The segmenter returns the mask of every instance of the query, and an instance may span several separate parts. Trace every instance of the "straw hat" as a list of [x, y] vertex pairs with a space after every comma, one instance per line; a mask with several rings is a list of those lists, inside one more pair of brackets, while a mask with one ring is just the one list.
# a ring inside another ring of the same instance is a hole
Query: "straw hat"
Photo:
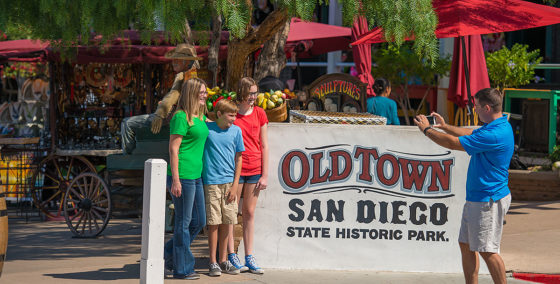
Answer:
[[196, 51], [195, 47], [189, 44], [183, 43], [178, 45], [177, 46], [177, 47], [171, 50], [165, 54], [165, 58], [172, 59], [194, 60], [200, 60], [204, 59], [202, 57], [198, 57]]

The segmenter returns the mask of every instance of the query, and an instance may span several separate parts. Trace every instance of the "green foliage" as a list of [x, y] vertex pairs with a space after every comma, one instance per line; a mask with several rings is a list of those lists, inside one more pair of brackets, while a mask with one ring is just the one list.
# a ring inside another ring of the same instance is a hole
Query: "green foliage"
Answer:
[[[412, 107], [409, 97], [408, 91], [408, 87], [414, 79], [420, 79], [423, 84], [430, 86], [424, 95], [423, 102], [428, 93], [429, 89], [438, 84], [438, 79], [443, 76], [447, 76], [451, 67], [451, 58], [448, 56], [443, 58], [437, 57], [430, 62], [413, 51], [413, 47], [411, 43], [405, 43], [399, 47], [394, 46], [396, 45], [384, 44], [386, 47], [374, 52], [373, 57], [376, 67], [372, 68], [372, 73], [374, 78], [383, 77], [390, 81], [393, 90], [398, 88], [402, 91], [396, 93], [400, 94], [396, 98], [398, 103], [403, 111], [406, 123], [409, 124], [409, 111]], [[418, 114], [420, 107], [413, 113]]]
[[[140, 30], [144, 43], [149, 43], [153, 31], [163, 29], [168, 32], [172, 43], [183, 41], [185, 37], [185, 24], [188, 20], [193, 30], [210, 30], [211, 16], [213, 12], [224, 18], [224, 29], [230, 31], [233, 38], [244, 38], [250, 26], [252, 8], [249, 4], [253, 1], [227, 0], [116, 0], [110, 1], [88, 0], [28, 0], [22, 1], [0, 0], [0, 30], [6, 30], [6, 26], [29, 26], [31, 38], [57, 41], [62, 46], [74, 46], [78, 44], [91, 44], [91, 32], [104, 35], [104, 41], [118, 35], [130, 27]], [[417, 38], [413, 44], [413, 50], [418, 56], [432, 60], [437, 58], [437, 40], [434, 35], [437, 19], [430, 0], [340, 0], [345, 25], [351, 25], [356, 17], [364, 14], [371, 26], [383, 26], [386, 38], [394, 39], [393, 46], [400, 46], [406, 37], [413, 35]], [[295, 16], [307, 20], [311, 20], [317, 5], [328, 4], [327, 0], [272, 0], [277, 8], [284, 11], [290, 16]]]
[[252, 10], [252, 7], [247, 6], [247, 2], [245, 1], [215, 0], [216, 10], [218, 15], [222, 15], [225, 21], [224, 22], [227, 28], [232, 34], [235, 38], [241, 38], [245, 37], [247, 31], [247, 27], [250, 22]]
[[390, 45], [397, 47], [401, 46], [406, 38], [414, 35], [413, 50], [420, 58], [428, 58], [433, 65], [438, 57], [437, 39], [435, 36], [434, 31], [438, 23], [436, 14], [433, 9], [431, 0], [363, 0], [363, 13], [369, 21], [370, 26], [380, 26], [384, 28], [385, 38], [389, 39]]
[[32, 33], [28, 26], [24, 26], [20, 24], [9, 24], [8, 26], [7, 24], [4, 34], [1, 30], [0, 33], [0, 41], [5, 40], [30, 39], [32, 38]]
[[442, 58], [438, 57], [434, 60], [434, 64], [428, 64], [426, 59], [418, 56], [414, 51], [411, 44], [406, 43], [398, 47], [389, 45], [385, 48], [376, 51], [373, 55], [373, 59], [377, 66], [372, 69], [372, 74], [376, 77], [383, 77], [389, 80], [393, 86], [401, 86], [408, 85], [410, 81], [413, 77], [420, 79], [424, 85], [432, 85], [436, 84], [436, 76], [447, 76], [451, 67], [451, 59], [449, 56]]
[[497, 87], [501, 92], [505, 88], [512, 87], [516, 87], [527, 84], [534, 79], [534, 70], [537, 64], [538, 64], [542, 61], [542, 57], [539, 57], [539, 49], [529, 52], [527, 52], [528, 45], [515, 44], [511, 50], [504, 46], [502, 49], [492, 53], [486, 53], [486, 62], [488, 70], [488, 74], [493, 86]]
[[560, 145], [556, 145], [555, 147], [554, 145], [553, 152], [550, 154], [549, 154], [548, 158], [551, 162], [552, 164], [558, 161], [560, 161]]

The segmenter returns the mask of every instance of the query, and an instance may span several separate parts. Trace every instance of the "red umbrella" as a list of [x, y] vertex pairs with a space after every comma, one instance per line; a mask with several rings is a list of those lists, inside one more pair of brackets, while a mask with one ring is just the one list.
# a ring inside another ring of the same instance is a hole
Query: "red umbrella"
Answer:
[[[519, 30], [550, 25], [560, 23], [560, 9], [549, 6], [537, 4], [520, 0], [433, 0], [433, 6], [438, 16], [439, 22], [436, 28], [435, 33], [437, 38], [442, 38], [484, 34]], [[353, 45], [368, 43], [377, 43], [385, 41], [382, 28], [375, 28], [351, 44]]]
[[[438, 16], [439, 22], [435, 32], [437, 38], [457, 37], [461, 38], [462, 51], [463, 57], [467, 59], [464, 36], [512, 31], [550, 25], [560, 23], [560, 9], [519, 0], [433, 0], [433, 7]], [[351, 44], [355, 45], [360, 44], [381, 42], [385, 41], [383, 32], [381, 28], [376, 28]], [[457, 78], [451, 77], [451, 80], [466, 80], [467, 100], [469, 107], [469, 113], [472, 106], [472, 101], [470, 89], [470, 80], [468, 62], [462, 59], [466, 76]], [[487, 71], [486, 68], [475, 71], [485, 73], [487, 78]], [[472, 55], [480, 58], [484, 58], [483, 55]], [[453, 60], [459, 60], [455, 55]], [[459, 94], [464, 95], [464, 91]], [[473, 117], [471, 113], [471, 122]]]
[[[353, 46], [353, 58], [356, 65], [356, 68], [359, 74], [358, 77], [361, 81], [367, 84], [367, 97], [375, 96], [372, 86], [374, 83], [374, 79], [371, 73], [371, 48], [370, 44], [361, 44], [363, 45]], [[367, 20], [363, 17], [358, 17], [354, 23], [352, 29], [352, 41], [354, 41], [361, 35], [367, 32], [368, 30]]]
[[[286, 43], [286, 50], [289, 52], [297, 49], [298, 45], [304, 49], [298, 52], [298, 57], [309, 57], [333, 51], [348, 49], [348, 47], [351, 41], [350, 38], [352, 33], [350, 28], [331, 25], [313, 22], [306, 22], [298, 18], [292, 18], [291, 20], [290, 29]], [[288, 53], [287, 57], [291, 57]]]
[[[475, 93], [482, 89], [490, 87], [483, 47], [480, 35], [473, 35], [464, 37], [465, 41], [465, 50], [466, 56], [464, 56], [463, 47], [459, 38], [455, 38], [454, 43], [453, 61], [452, 64], [449, 84], [448, 99], [449, 100], [464, 108], [468, 105], [468, 93]], [[467, 75], [470, 83], [468, 85], [466, 80], [461, 80], [461, 78], [468, 78], [464, 68], [465, 60], [467, 60], [468, 70], [472, 71]]]

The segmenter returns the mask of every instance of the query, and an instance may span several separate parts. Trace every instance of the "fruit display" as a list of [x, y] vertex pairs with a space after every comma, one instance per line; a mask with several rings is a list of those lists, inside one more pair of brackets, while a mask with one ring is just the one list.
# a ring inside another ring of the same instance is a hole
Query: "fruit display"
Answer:
[[216, 86], [211, 89], [207, 87], [208, 97], [207, 95], [206, 105], [209, 112], [212, 112], [217, 102], [223, 99], [231, 100], [235, 100], [237, 96], [236, 92], [231, 91], [231, 92], [221, 89], [220, 88]]
[[287, 99], [295, 98], [295, 94], [287, 89], [285, 89], [284, 92], [279, 90], [274, 91], [270, 89], [270, 92], [259, 93], [256, 100], [256, 105], [266, 110], [271, 110], [281, 106], [281, 105], [285, 103]]

